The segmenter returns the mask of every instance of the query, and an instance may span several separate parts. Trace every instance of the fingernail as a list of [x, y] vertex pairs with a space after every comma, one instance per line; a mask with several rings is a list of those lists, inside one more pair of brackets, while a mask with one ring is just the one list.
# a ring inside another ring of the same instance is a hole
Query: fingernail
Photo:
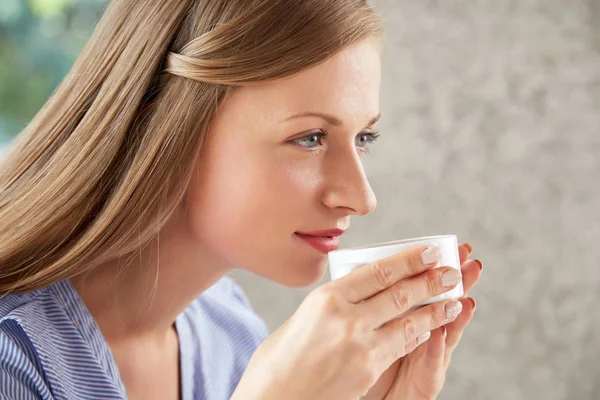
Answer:
[[439, 248], [431, 246], [424, 250], [421, 255], [422, 258], [422, 262], [426, 265], [437, 263], [440, 259], [441, 257], [441, 252]]
[[478, 266], [480, 270], [481, 271], [483, 267], [482, 262], [480, 260], [476, 259], [472, 260], [479, 265]]
[[453, 302], [449, 302], [445, 305], [445, 309], [446, 319], [449, 320], [454, 319], [455, 317], [459, 315], [462, 310], [462, 303], [459, 301], [451, 301]]
[[451, 287], [456, 285], [460, 283], [462, 279], [462, 276], [461, 272], [455, 269], [452, 269], [448, 270], [442, 274], [442, 285], [445, 287]]
[[429, 331], [421, 335], [417, 338], [417, 345], [419, 345], [427, 341], [431, 336], [431, 332]]
[[468, 251], [469, 249], [469, 253], [471, 253], [473, 249], [471, 245], [468, 243], [464, 243], [464, 246], [467, 247]]
[[447, 335], [447, 330], [445, 326], [442, 326], [442, 334], [445, 339]]
[[472, 298], [468, 298], [468, 300], [470, 300], [472, 304], [473, 310], [477, 309], [476, 308], [476, 304], [477, 305], [475, 300]]

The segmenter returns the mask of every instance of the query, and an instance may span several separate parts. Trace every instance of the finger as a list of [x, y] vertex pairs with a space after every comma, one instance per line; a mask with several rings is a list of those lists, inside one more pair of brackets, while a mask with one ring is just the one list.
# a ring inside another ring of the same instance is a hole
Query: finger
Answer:
[[402, 360], [398, 360], [386, 369], [379, 378], [374, 386], [372, 386], [369, 390], [360, 400], [365, 400], [384, 399], [386, 395], [390, 390], [395, 380], [398, 373], [399, 364], [403, 361]]
[[405, 279], [425, 271], [434, 267], [441, 257], [441, 252], [439, 248], [428, 246], [418, 246], [400, 252], [392, 256], [357, 268], [347, 275], [329, 283], [332, 286], [340, 290], [340, 291], [350, 303], [357, 303], [371, 297], [379, 292], [388, 288], [401, 280]]
[[464, 297], [466, 297], [475, 284], [479, 279], [481, 275], [482, 269], [482, 263], [478, 260], [468, 260], [461, 268], [463, 277], [463, 281]]
[[466, 298], [460, 300], [463, 306], [463, 309], [460, 315], [451, 323], [446, 326], [447, 331], [446, 346], [446, 350], [444, 358], [444, 364], [448, 365], [450, 361], [452, 354], [459, 342], [465, 329], [472, 318], [475, 310], [476, 304], [472, 298]]
[[470, 244], [466, 243], [458, 245], [458, 249], [459, 255], [460, 265], [464, 264], [468, 259], [469, 256], [472, 252], [472, 248]]
[[427, 331], [411, 341], [405, 345], [405, 349], [404, 351], [405, 355], [411, 354], [414, 351], [420, 346], [429, 340], [431, 336], [431, 332]]
[[462, 275], [459, 271], [451, 267], [442, 267], [427, 271], [408, 279], [399, 282], [391, 287], [356, 305], [358, 314], [364, 317], [368, 326], [375, 329], [387, 322], [402, 315], [410, 310], [417, 304], [427, 299], [441, 294], [453, 289], [462, 281]]
[[447, 301], [434, 303], [423, 307], [400, 318], [391, 321], [375, 331], [373, 335], [373, 340], [377, 347], [377, 351], [384, 362], [391, 364], [396, 359], [402, 357], [407, 354], [407, 346], [409, 350], [414, 340], [425, 333], [438, 328], [455, 320], [461, 311], [462, 303], [458, 301], [451, 300]]
[[432, 374], [437, 372], [444, 367], [446, 348], [446, 343], [447, 331], [445, 326], [443, 326], [431, 332], [431, 337], [426, 346], [426, 350], [424, 360], [424, 367], [432, 373]]

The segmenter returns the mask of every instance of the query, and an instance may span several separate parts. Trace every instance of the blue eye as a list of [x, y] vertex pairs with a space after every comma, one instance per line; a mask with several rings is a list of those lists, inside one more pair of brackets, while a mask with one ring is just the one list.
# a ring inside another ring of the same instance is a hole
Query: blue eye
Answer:
[[308, 149], [313, 149], [317, 147], [322, 144], [322, 139], [327, 136], [327, 132], [319, 131], [300, 138], [295, 139], [292, 141]]
[[[329, 134], [325, 131], [318, 131], [305, 136], [300, 138], [294, 139], [292, 141], [297, 144], [307, 149], [315, 149], [323, 144], [323, 138]], [[369, 144], [370, 144], [377, 140], [379, 136], [379, 132], [367, 132], [360, 134], [356, 137], [355, 142], [356, 147], [363, 150], [367, 150]]]
[[361, 134], [356, 137], [356, 145], [357, 147], [362, 149], [366, 149], [370, 143], [372, 143], [378, 139], [380, 135], [379, 136], [379, 132], [367, 132], [362, 134]]

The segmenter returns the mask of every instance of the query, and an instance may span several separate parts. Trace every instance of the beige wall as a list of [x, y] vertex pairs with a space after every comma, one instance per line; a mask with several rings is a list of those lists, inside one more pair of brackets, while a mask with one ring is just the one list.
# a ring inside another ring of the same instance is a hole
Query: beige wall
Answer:
[[[380, 205], [370, 217], [355, 220], [343, 244], [350, 245], [375, 241], [452, 232], [475, 246], [475, 256], [484, 260], [484, 278], [472, 294], [478, 302], [476, 316], [457, 351], [442, 399], [577, 399], [600, 399], [600, 188], [600, 0], [445, 0], [374, 0], [388, 27], [382, 94], [382, 137], [365, 160]], [[292, 313], [308, 291], [286, 289], [237, 271], [234, 276], [244, 287], [254, 305], [273, 330]]]

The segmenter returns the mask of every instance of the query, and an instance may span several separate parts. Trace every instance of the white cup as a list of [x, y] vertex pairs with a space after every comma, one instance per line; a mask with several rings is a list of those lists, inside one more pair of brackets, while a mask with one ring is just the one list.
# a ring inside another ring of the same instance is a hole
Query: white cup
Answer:
[[[456, 235], [440, 235], [435, 236], [407, 239], [370, 245], [333, 251], [328, 253], [328, 257], [331, 280], [340, 278], [348, 274], [357, 267], [391, 256], [403, 250], [413, 247], [424, 245], [434, 246], [439, 248], [441, 252], [441, 258], [434, 268], [442, 266], [452, 267], [460, 271], [460, 262], [457, 239]], [[463, 285], [461, 281], [458, 286], [451, 290], [442, 294], [425, 300], [415, 305], [416, 307], [440, 301], [461, 298], [464, 294]]]

